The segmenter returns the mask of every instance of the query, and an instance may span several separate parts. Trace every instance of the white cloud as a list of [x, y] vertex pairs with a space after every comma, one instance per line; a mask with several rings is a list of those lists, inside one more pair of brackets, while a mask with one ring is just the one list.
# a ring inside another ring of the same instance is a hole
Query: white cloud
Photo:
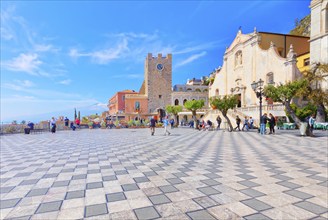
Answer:
[[18, 80], [14, 80], [22, 86], [25, 87], [33, 87], [35, 84], [32, 82], [28, 80], [24, 80], [22, 81]]
[[12, 32], [7, 29], [2, 27], [0, 28], [1, 34], [1, 39], [7, 40], [11, 40], [15, 38], [14, 37], [13, 33], [10, 33]]
[[107, 34], [108, 40], [102, 44], [107, 45], [102, 47], [105, 49], [84, 52], [80, 49], [72, 48], [69, 52], [69, 56], [73, 58], [86, 57], [90, 58], [94, 63], [103, 64], [107, 64], [114, 60], [120, 59], [129, 60], [130, 57], [132, 61], [142, 62], [146, 54], [151, 53], [156, 56], [159, 52], [164, 55], [171, 53], [175, 55], [184, 54], [188, 54], [193, 52], [202, 51], [215, 48], [221, 45], [224, 40], [209, 42], [201, 44], [198, 44], [190, 42], [185, 42], [177, 44], [167, 44], [163, 43], [162, 39], [165, 39], [165, 36], [159, 36], [159, 32], [155, 31], [154, 33], [150, 34], [143, 33], [125, 32], [114, 34]]
[[12, 71], [23, 72], [27, 73], [31, 75], [38, 75], [39, 66], [43, 63], [38, 59], [38, 55], [35, 53], [27, 54], [21, 53], [18, 57], [11, 59], [13, 60], [8, 61], [4, 61], [2, 64], [5, 68]]
[[1, 39], [6, 40], [13, 40], [15, 37], [15, 32], [11, 26], [9, 24], [12, 19], [13, 10], [14, 12], [15, 8], [12, 6], [6, 9], [2, 9], [0, 14], [1, 24]]
[[69, 54], [72, 58], [85, 57], [89, 57], [91, 58], [93, 62], [100, 64], [106, 64], [115, 59], [122, 58], [120, 57], [124, 56], [125, 52], [129, 51], [127, 38], [123, 38], [118, 44], [113, 47], [101, 50], [90, 52], [84, 53], [80, 52], [75, 48], [70, 49]]
[[26, 88], [30, 88], [36, 85], [32, 82], [28, 80], [22, 80], [24, 81], [18, 80], [14, 80], [15, 84], [13, 83], [5, 83], [1, 86], [4, 88], [5, 88], [17, 91], [23, 91], [28, 89]]
[[23, 91], [25, 88], [23, 86], [10, 83], [5, 83], [0, 87], [16, 91]]
[[67, 80], [63, 80], [59, 82], [59, 84], [68, 85], [72, 82], [71, 81], [70, 79], [65, 79]]
[[108, 110], [107, 103], [103, 103], [99, 102], [97, 103], [90, 107], [92, 108], [90, 109], [94, 109], [92, 107], [101, 108], [104, 110]]
[[175, 65], [175, 69], [177, 67], [183, 66], [192, 62], [206, 55], [208, 53], [205, 51], [202, 52], [198, 54], [195, 54], [180, 62]]
[[32, 96], [27, 96], [17, 95], [13, 95], [13, 99], [16, 100], [22, 100], [20, 101], [25, 100], [36, 100], [36, 97]]
[[34, 47], [35, 51], [40, 52], [56, 51], [59, 49], [55, 49], [53, 45], [49, 44], [34, 44]]
[[[7, 55], [7, 60], [1, 60], [1, 66], [10, 71], [19, 72], [23, 72], [31, 75], [49, 77], [55, 77], [59, 74], [54, 70], [54, 66], [58, 61], [56, 54], [60, 49], [49, 42], [55, 38], [47, 37], [49, 36], [44, 37], [34, 30], [25, 19], [25, 18], [16, 14], [15, 7], [12, 6], [1, 8], [1, 40], [12, 40], [6, 43], [4, 47], [1, 48], [3, 53]], [[41, 62], [40, 55], [42, 52], [42, 60]], [[9, 58], [9, 54], [15, 54]]]

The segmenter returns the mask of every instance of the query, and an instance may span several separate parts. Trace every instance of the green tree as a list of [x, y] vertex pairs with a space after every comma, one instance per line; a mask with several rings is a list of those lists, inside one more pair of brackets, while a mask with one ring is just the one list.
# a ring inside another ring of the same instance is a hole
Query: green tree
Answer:
[[82, 116], [82, 124], [87, 124], [89, 121], [88, 117], [84, 116], [83, 118]]
[[12, 123], [13, 125], [17, 125], [17, 120], [13, 120]]
[[167, 107], [166, 105], [166, 110], [169, 114], [170, 113], [174, 115], [174, 121], [177, 126], [178, 124], [177, 118], [178, 114], [178, 113], [182, 111], [182, 106], [178, 105], [168, 105]]
[[304, 79], [300, 79], [292, 82], [289, 82], [285, 84], [281, 84], [276, 87], [272, 85], [268, 85], [264, 87], [264, 92], [265, 96], [271, 98], [274, 102], [278, 102], [282, 103], [285, 107], [286, 112], [287, 112], [297, 125], [299, 126], [301, 125], [301, 121], [297, 116], [294, 111], [291, 107], [291, 103], [292, 99], [298, 97], [299, 91], [303, 89], [307, 86], [308, 82], [308, 81]]
[[26, 123], [25, 119], [24, 121], [23, 119], [21, 122], [22, 125], [25, 125]]
[[[301, 121], [305, 121], [308, 116], [310, 116], [314, 111], [315, 113], [317, 109], [316, 106], [311, 103], [309, 103], [306, 105], [302, 107], [298, 107], [294, 102], [293, 104], [292, 102], [291, 107], [294, 111], [296, 115]], [[292, 122], [293, 120], [287, 112], [286, 116], [287, 115]]]
[[74, 110], [74, 119], [75, 121], [77, 117], [76, 108]]
[[310, 36], [311, 24], [311, 15], [309, 14], [300, 20], [298, 19], [299, 18], [295, 19], [295, 25], [294, 29], [290, 31], [291, 36], [292, 35], [305, 36], [309, 37]]
[[300, 96], [307, 97], [305, 98], [314, 105], [316, 106], [316, 110], [317, 112], [316, 117], [316, 121], [321, 122], [325, 122], [326, 114], [326, 110], [325, 106], [327, 106], [328, 104], [328, 91], [327, 91], [321, 87], [322, 82], [326, 81], [328, 76], [328, 64], [323, 64], [317, 63], [309, 70], [304, 72], [304, 78], [307, 82], [307, 83], [303, 88], [299, 90], [298, 95]]
[[219, 97], [212, 97], [210, 98], [210, 102], [211, 106], [215, 107], [221, 112], [223, 116], [227, 121], [229, 128], [230, 133], [233, 129], [233, 127], [230, 120], [227, 116], [227, 113], [229, 109], [231, 109], [235, 108], [238, 103], [238, 100], [236, 96], [232, 95], [226, 95], [221, 98]]
[[78, 111], [78, 119], [81, 120], [80, 115], [80, 111]]
[[192, 116], [194, 121], [195, 128], [199, 127], [198, 126], [197, 122], [196, 113], [197, 110], [202, 108], [204, 105], [204, 100], [200, 99], [202, 100], [189, 100], [185, 102], [184, 107], [188, 110], [192, 112]]

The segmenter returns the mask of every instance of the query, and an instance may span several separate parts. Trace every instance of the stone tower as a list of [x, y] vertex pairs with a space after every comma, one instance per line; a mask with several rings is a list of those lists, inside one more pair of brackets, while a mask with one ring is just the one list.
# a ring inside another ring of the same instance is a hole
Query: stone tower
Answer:
[[172, 80], [172, 55], [168, 53], [166, 57], [162, 57], [162, 54], [158, 54], [158, 57], [153, 57], [151, 53], [148, 53], [145, 62], [145, 93], [148, 97], [148, 113], [153, 113], [158, 112], [159, 108], [165, 110], [166, 105], [171, 105]]

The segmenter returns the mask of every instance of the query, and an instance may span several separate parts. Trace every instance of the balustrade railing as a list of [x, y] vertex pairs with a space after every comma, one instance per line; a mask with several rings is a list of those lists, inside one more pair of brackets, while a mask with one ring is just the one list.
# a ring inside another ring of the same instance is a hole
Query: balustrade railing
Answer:
[[[285, 109], [284, 105], [280, 104], [273, 104], [271, 105], [263, 105], [262, 108], [263, 111], [267, 111], [272, 110], [281, 111], [285, 110]], [[247, 107], [244, 107], [238, 108], [239, 111], [244, 112], [255, 111], [259, 111], [259, 106], [251, 106]]]

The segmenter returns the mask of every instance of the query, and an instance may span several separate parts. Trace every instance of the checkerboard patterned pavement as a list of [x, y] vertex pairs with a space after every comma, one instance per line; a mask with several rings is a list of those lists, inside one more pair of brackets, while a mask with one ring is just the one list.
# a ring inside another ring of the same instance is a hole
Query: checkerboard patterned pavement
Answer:
[[178, 219], [328, 219], [327, 203], [328, 199], [327, 184], [327, 132], [321, 131], [322, 137], [312, 138], [298, 136], [293, 133], [279, 133], [273, 136], [261, 136], [254, 132], [195, 131], [191, 129], [181, 128], [172, 130], [172, 136], [163, 136], [163, 129], [157, 129], [154, 137], [148, 129], [129, 129], [62, 131], [55, 134], [17, 135], [1, 136], [1, 159], [0, 163], [1, 193], [0, 219]]

